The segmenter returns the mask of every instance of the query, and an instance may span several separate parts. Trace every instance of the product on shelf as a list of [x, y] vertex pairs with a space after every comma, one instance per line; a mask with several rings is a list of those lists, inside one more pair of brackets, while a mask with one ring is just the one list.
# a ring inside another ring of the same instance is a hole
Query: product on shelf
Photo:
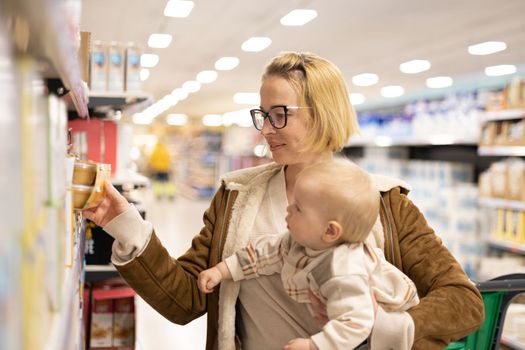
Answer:
[[107, 91], [107, 83], [108, 57], [108, 48], [107, 44], [101, 41], [95, 41], [91, 49], [90, 72], [90, 86], [91, 90], [96, 91]]
[[118, 92], [124, 92], [125, 68], [125, 50], [124, 46], [120, 43], [116, 42], [111, 42], [109, 46], [108, 53], [108, 61], [107, 84], [107, 91]]

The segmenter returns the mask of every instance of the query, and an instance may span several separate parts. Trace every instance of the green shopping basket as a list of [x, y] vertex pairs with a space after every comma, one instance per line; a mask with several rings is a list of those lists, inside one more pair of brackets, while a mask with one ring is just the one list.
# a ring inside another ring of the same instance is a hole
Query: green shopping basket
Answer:
[[499, 345], [504, 322], [507, 309], [513, 298], [517, 295], [525, 292], [525, 274], [511, 274], [498, 277], [492, 280], [477, 283], [476, 286], [482, 294], [485, 310], [485, 317], [484, 321], [478, 330], [460, 341], [450, 343], [445, 349], [448, 350], [494, 350], [499, 349]]

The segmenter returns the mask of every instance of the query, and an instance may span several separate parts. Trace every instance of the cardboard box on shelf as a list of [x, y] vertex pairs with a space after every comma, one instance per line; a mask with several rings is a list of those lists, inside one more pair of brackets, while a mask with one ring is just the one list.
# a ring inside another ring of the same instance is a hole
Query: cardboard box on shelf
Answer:
[[95, 41], [93, 44], [90, 57], [90, 89], [93, 91], [107, 91], [107, 81], [108, 59], [108, 49], [107, 44], [101, 41]]
[[90, 335], [90, 348], [107, 348], [113, 345], [113, 299], [100, 299], [94, 298], [92, 304], [91, 326]]
[[494, 138], [493, 143], [494, 146], [502, 146], [507, 145], [508, 133], [508, 129], [509, 125], [508, 121], [497, 121], [496, 124], [496, 129]]
[[90, 86], [89, 63], [91, 39], [91, 32], [81, 31], [80, 34], [80, 45], [78, 53], [79, 58], [79, 62], [82, 79], [84, 81]]
[[133, 346], [135, 341], [135, 313], [134, 300], [133, 296], [128, 298], [123, 298], [115, 299], [114, 304], [114, 312], [113, 335], [113, 346]]
[[491, 195], [496, 198], [500, 198], [505, 199], [508, 193], [507, 186], [507, 173], [508, 171], [506, 162], [498, 162], [492, 164], [489, 169], [491, 176], [491, 182], [490, 186], [491, 190]]
[[496, 135], [497, 129], [497, 123], [494, 121], [489, 121], [483, 125], [480, 138], [480, 146], [492, 146], [494, 143]]
[[516, 146], [525, 145], [525, 120], [521, 119], [513, 120], [506, 121], [507, 126], [505, 132], [506, 133], [505, 138], [505, 144], [511, 146]]
[[125, 60], [125, 50], [123, 45], [117, 42], [111, 42], [109, 46], [109, 52], [108, 56], [109, 60], [108, 64], [107, 87], [107, 91], [120, 92], [124, 92], [124, 82]]
[[479, 176], [478, 180], [479, 196], [482, 198], [488, 198], [492, 197], [491, 183], [492, 183], [491, 179], [491, 175], [489, 171], [483, 171]]
[[507, 173], [507, 183], [506, 190], [507, 188], [507, 193], [506, 197], [511, 200], [521, 201], [525, 201], [525, 162], [521, 159], [517, 159], [508, 160]]

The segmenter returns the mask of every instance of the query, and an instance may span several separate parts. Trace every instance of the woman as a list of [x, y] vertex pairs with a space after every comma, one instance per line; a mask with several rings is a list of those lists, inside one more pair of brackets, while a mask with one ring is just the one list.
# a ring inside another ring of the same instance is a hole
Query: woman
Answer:
[[[137, 212], [109, 185], [105, 197], [97, 207], [84, 212], [85, 216], [101, 226], [115, 238], [112, 260], [120, 273], [141, 297], [172, 322], [184, 324], [208, 312], [207, 349], [281, 349], [289, 339], [308, 336], [319, 331], [319, 327], [305, 306], [294, 302], [286, 295], [278, 274], [238, 283], [226, 282], [212, 294], [206, 295], [198, 291], [197, 283], [198, 274], [246, 245], [250, 239], [260, 235], [286, 231], [285, 210], [299, 172], [306, 165], [331, 159], [357, 130], [356, 117], [349, 103], [347, 90], [340, 72], [332, 63], [312, 54], [285, 53], [271, 60], [262, 79], [260, 109], [250, 111], [255, 127], [259, 129], [267, 141], [275, 163], [238, 171], [223, 176], [221, 185], [204, 216], [204, 227], [193, 240], [191, 248], [178, 259], [171, 258], [154, 233], [151, 224], [142, 220]], [[379, 234], [371, 235], [371, 243], [383, 249], [387, 260], [413, 279], [422, 303], [406, 312], [398, 313], [393, 320], [378, 308], [377, 320], [393, 325], [406, 325], [413, 329], [413, 347], [419, 349], [440, 349], [453, 339], [462, 337], [478, 328], [483, 318], [483, 304], [479, 293], [467, 278], [459, 265], [427, 224], [423, 216], [406, 196], [407, 190], [401, 183], [378, 177], [374, 180], [382, 193]], [[397, 342], [396, 336], [402, 332], [397, 327], [389, 334], [371, 335], [392, 338], [392, 345]]]

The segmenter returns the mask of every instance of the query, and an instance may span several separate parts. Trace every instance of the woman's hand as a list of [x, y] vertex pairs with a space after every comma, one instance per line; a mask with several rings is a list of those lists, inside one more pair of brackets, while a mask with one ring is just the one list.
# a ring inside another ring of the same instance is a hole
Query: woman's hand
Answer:
[[318, 350], [317, 346], [315, 345], [311, 339], [299, 338], [297, 338], [290, 341], [284, 346], [284, 350]]
[[327, 314], [326, 305], [322, 303], [322, 301], [311, 291], [309, 291], [309, 297], [312, 310], [314, 314], [314, 317], [317, 322], [318, 326], [322, 328], [328, 321], [329, 320]]
[[113, 186], [109, 181], [104, 181], [104, 190], [102, 198], [99, 203], [96, 203], [94, 207], [89, 208], [82, 211], [83, 216], [93, 222], [100, 227], [103, 227], [114, 218], [129, 208], [129, 203]]
[[215, 286], [217, 286], [222, 280], [222, 275], [219, 269], [215, 266], [211, 268], [203, 271], [199, 274], [198, 279], [198, 286], [200, 290], [204, 293], [209, 293], [213, 292]]

